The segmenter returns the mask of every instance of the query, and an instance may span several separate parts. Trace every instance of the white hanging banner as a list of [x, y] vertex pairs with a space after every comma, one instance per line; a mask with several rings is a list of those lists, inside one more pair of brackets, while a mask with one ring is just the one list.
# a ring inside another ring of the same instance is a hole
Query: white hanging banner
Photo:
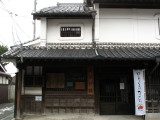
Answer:
[[134, 78], [134, 82], [135, 98], [135, 115], [145, 115], [146, 113], [145, 98], [145, 70], [133, 70]]

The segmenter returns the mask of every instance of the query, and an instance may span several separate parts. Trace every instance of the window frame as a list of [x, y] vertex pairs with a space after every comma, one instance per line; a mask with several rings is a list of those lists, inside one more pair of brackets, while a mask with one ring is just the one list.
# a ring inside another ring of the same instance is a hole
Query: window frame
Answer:
[[[41, 66], [32, 65], [34, 66], [29, 65], [31, 66], [27, 66], [25, 67], [24, 82], [24, 87], [42, 87], [43, 83], [43, 67]], [[36, 69], [38, 69], [35, 67], [38, 67], [39, 74], [34, 74], [36, 73], [35, 70]], [[26, 71], [30, 70], [26, 68], [30, 68], [29, 67], [31, 68], [30, 71], [31, 74], [27, 74], [29, 73]]]
[[[82, 24], [59, 24], [58, 27], [59, 35], [58, 36], [58, 40], [63, 41], [67, 40], [68, 41], [79, 40], [83, 40], [84, 36], [84, 25]], [[81, 31], [81, 36], [79, 37], [61, 37], [61, 28], [64, 27], [80, 27]]]
[[[87, 85], [88, 86], [87, 71], [87, 69], [83, 67], [81, 67], [79, 71], [78, 69], [80, 68], [76, 69], [78, 68], [74, 69], [76, 68], [62, 68], [64, 69], [60, 71], [56, 71], [54, 70], [49, 72], [49, 71], [45, 74], [54, 73], [64, 73], [65, 78], [64, 83], [64, 88], [47, 88], [47, 85], [45, 85], [45, 89], [48, 91], [58, 91], [56, 92], [64, 91], [62, 92], [67, 91], [87, 91], [88, 89]], [[77, 80], [74, 79], [73, 81], [73, 76], [71, 75], [73, 71], [76, 73], [80, 74], [81, 77], [83, 77], [83, 79]], [[75, 88], [76, 86], [77, 81], [79, 83], [83, 83], [85, 84], [85, 88], [83, 89], [77, 89]], [[68, 81], [69, 82], [73, 82], [72, 83], [73, 86], [67, 86]], [[47, 80], [46, 78], [46, 82], [47, 84]]]
[[[72, 27], [68, 26], [70, 27], [61, 27], [60, 30], [60, 36], [62, 37], [81, 37], [81, 27]], [[76, 33], [79, 32], [79, 34]], [[67, 29], [67, 30], [66, 31], [66, 29]], [[65, 36], [65, 35], [66, 35], [67, 36]]]

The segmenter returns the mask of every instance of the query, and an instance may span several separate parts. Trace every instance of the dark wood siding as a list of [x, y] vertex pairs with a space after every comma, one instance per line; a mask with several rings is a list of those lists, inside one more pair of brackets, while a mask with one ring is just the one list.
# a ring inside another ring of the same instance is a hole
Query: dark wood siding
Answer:
[[40, 101], [35, 101], [35, 95], [25, 95], [27, 96], [22, 96], [22, 102], [23, 100], [22, 108], [22, 112], [29, 114], [41, 114], [42, 112], [42, 102]]
[[3, 103], [8, 102], [8, 85], [0, 85], [0, 96], [1, 94], [0, 99], [0, 103]]
[[[147, 99], [147, 112], [150, 113], [160, 113], [160, 67], [158, 67], [150, 77], [150, 71], [148, 71], [146, 78], [146, 83]], [[153, 68], [152, 66], [152, 68], [151, 71]]]
[[76, 94], [78, 93], [72, 94], [66, 94], [66, 95], [61, 93], [61, 96], [60, 93], [56, 95], [51, 92], [47, 92], [45, 96], [45, 111], [46, 115], [48, 113], [94, 113], [94, 108], [95, 110], [94, 103], [94, 96], [90, 96], [82, 94]]

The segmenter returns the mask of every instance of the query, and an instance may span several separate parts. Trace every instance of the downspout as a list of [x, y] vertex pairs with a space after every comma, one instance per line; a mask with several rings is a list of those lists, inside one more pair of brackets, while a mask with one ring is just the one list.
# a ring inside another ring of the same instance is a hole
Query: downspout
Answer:
[[23, 45], [21, 43], [20, 45], [20, 49], [21, 61], [23, 64], [23, 54], [22, 53], [23, 49]]
[[149, 74], [149, 97], [151, 101], [151, 86], [150, 85], [151, 77], [154, 72], [159, 66], [160, 59], [156, 58], [156, 63], [157, 63], [155, 67], [153, 68]]
[[99, 57], [99, 54], [97, 50], [95, 38], [95, 18], [96, 14], [97, 14], [95, 10], [93, 10], [92, 13], [92, 17], [93, 21], [92, 26], [92, 42], [94, 51], [97, 57], [98, 55]]
[[14, 118], [18, 117], [17, 116], [17, 93], [18, 81], [18, 74], [16, 72], [16, 76], [15, 89], [15, 95], [14, 108]]

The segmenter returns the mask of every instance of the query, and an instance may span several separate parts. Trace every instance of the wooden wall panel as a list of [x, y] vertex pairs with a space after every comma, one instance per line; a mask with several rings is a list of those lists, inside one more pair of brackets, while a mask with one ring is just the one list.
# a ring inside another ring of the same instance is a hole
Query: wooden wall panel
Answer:
[[45, 98], [45, 114], [62, 113], [60, 114], [69, 113], [95, 113], [94, 96], [93, 95], [89, 96], [91, 95], [52, 95], [48, 94], [48, 96], [46, 93]]
[[94, 95], [94, 71], [93, 67], [88, 67], [88, 95]]
[[75, 82], [75, 89], [78, 90], [85, 90], [85, 82]]
[[65, 77], [64, 73], [49, 73], [47, 74], [47, 78], [46, 87], [49, 88], [64, 88], [65, 86]]
[[8, 85], [0, 85], [0, 95], [1, 95], [0, 99], [0, 103], [7, 103], [8, 101]]
[[43, 110], [42, 109], [42, 101], [35, 101], [35, 96], [33, 95], [25, 95], [27, 96], [22, 96], [23, 100], [23, 112], [27, 114], [41, 114]]

